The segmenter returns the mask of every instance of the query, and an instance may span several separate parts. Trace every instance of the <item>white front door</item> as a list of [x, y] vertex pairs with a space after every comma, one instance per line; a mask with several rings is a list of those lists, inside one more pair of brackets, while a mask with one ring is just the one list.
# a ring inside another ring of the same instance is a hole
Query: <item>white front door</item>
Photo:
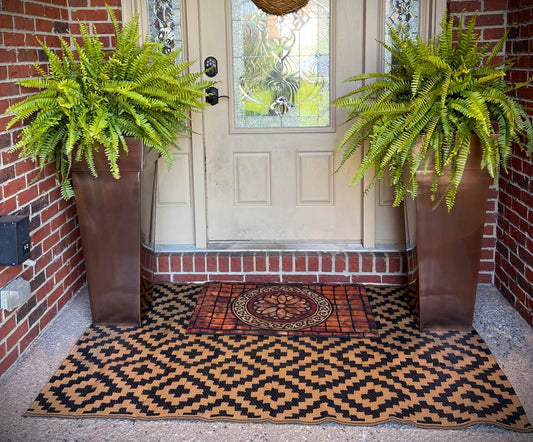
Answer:
[[260, 12], [250, 0], [124, 0], [122, 4], [124, 20], [129, 19], [135, 11], [140, 13], [143, 32], [173, 49], [183, 43], [185, 57], [196, 61], [191, 69], [203, 69], [207, 57], [216, 57], [218, 73], [213, 78], [221, 96], [218, 104], [191, 116], [194, 133], [191, 140], [183, 140], [173, 168], [159, 165], [157, 198], [152, 218], [156, 220], [154, 246], [190, 245], [202, 248], [211, 244], [253, 242], [274, 244], [295, 242], [354, 243], [370, 248], [380, 245], [401, 246], [403, 242], [402, 211], [391, 206], [392, 194], [386, 182], [379, 182], [370, 192], [363, 194], [363, 185], [352, 187], [348, 184], [361, 156], [354, 157], [336, 174], [339, 159], [332, 154], [347, 125], [342, 125], [346, 115], [328, 104], [354, 87], [344, 79], [357, 74], [384, 69], [384, 53], [376, 40], [384, 40], [386, 19], [397, 25], [406, 23], [425, 37], [435, 32], [445, 7], [445, 0], [407, 0], [399, 3], [394, 0], [311, 0], [302, 11], [282, 17], [268, 16]]
[[200, 0], [199, 8], [201, 53], [202, 60], [212, 56], [218, 61], [217, 87], [220, 95], [229, 95], [204, 112], [208, 241], [360, 241], [362, 237], [362, 188], [348, 186], [356, 159], [335, 174], [338, 162], [333, 153], [341, 132], [336, 127], [341, 117], [330, 105], [331, 99], [347, 91], [343, 80], [349, 76], [363, 71], [365, 48], [364, 0], [310, 0], [306, 7], [295, 13], [283, 17], [269, 16], [261, 11], [249, 0], [218, 1]]

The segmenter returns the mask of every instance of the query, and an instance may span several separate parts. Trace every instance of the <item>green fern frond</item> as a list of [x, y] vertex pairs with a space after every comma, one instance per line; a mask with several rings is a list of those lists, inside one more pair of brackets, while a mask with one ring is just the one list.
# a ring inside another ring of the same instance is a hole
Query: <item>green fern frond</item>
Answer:
[[448, 22], [445, 15], [443, 15], [441, 25], [441, 33], [439, 39], [440, 44], [439, 48], [439, 52], [443, 59], [447, 60], [452, 58], [453, 54], [453, 21]]
[[[510, 91], [504, 76], [512, 65], [512, 61], [494, 62], [503, 47], [507, 33], [495, 44], [480, 45], [475, 26], [476, 14], [465, 23], [464, 17], [460, 17], [456, 33], [453, 18], [443, 15], [440, 36], [424, 41], [419, 35], [414, 39], [401, 30], [389, 28], [390, 44], [380, 43], [393, 59], [390, 73], [368, 73], [348, 78], [354, 82], [354, 89], [333, 102], [335, 106], [348, 109], [347, 121], [350, 125], [337, 145], [336, 154], [342, 156], [339, 168], [365, 143], [369, 143], [360, 165], [353, 174], [352, 183], [358, 183], [368, 172], [373, 171], [371, 186], [389, 170], [395, 197], [394, 205], [399, 204], [407, 193], [415, 196], [418, 188], [415, 174], [419, 167], [434, 172], [431, 184], [431, 198], [438, 205], [443, 200], [451, 210], [469, 157], [472, 134], [478, 135], [483, 151], [482, 166], [487, 168], [492, 177], [496, 178], [500, 166], [505, 168], [512, 154], [511, 143], [516, 142], [529, 156], [533, 151], [533, 129], [531, 119], [525, 109], [509, 95]], [[447, 168], [451, 171], [450, 180], [441, 185], [441, 178]], [[517, 88], [531, 83], [531, 78]], [[495, 128], [500, 137], [494, 138]]]
[[45, 89], [49, 87], [51, 83], [50, 82], [47, 78], [28, 78], [30, 79], [25, 79], [19, 80], [18, 84], [23, 86], [26, 87], [40, 89]]
[[180, 49], [167, 54], [162, 53], [160, 44], [147, 41], [140, 43], [138, 17], [121, 26], [111, 8], [106, 6], [115, 34], [115, 48], [107, 51], [94, 28], [91, 33], [87, 24], [80, 23], [81, 44], [71, 33], [72, 50], [70, 43], [60, 37], [61, 55], [41, 43], [50, 65], [47, 73], [40, 66], [35, 66], [42, 78], [22, 79], [19, 84], [40, 90], [6, 110], [15, 114], [7, 125], [9, 129], [19, 121], [33, 117], [32, 121], [21, 131], [15, 149], [39, 162], [41, 170], [51, 161], [55, 161], [57, 178], [64, 199], [72, 196], [72, 187], [69, 181], [69, 174], [73, 161], [85, 161], [93, 175], [97, 175], [94, 162], [94, 151], [104, 148], [110, 171], [117, 179], [120, 175], [117, 161], [120, 155], [127, 152], [125, 136], [132, 136], [158, 151], [170, 163], [173, 159], [171, 148], [178, 148], [177, 133], [190, 133], [190, 112], [205, 108], [205, 89], [214, 83], [202, 79], [202, 73], [188, 72], [192, 62], [180, 60]]

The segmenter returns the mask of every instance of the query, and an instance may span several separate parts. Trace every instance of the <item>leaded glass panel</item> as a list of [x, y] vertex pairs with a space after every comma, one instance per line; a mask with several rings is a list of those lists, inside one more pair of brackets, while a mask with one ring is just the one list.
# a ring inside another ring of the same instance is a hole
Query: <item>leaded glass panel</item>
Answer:
[[310, 0], [306, 6], [294, 13], [279, 17], [267, 14], [259, 9], [249, 0], [232, 0], [232, 24], [235, 128], [275, 128], [326, 127], [330, 125], [330, 9], [328, 0]]
[[149, 30], [149, 36], [151, 41], [155, 41], [161, 43], [163, 47], [163, 53], [168, 53], [176, 49], [181, 47], [182, 43], [181, 27], [180, 8], [180, 0], [148, 0]]
[[[385, 42], [390, 45], [389, 25], [399, 30], [402, 28], [408, 32], [410, 36], [414, 38], [419, 32], [419, 18], [420, 0], [386, 0], [385, 5], [385, 21], [387, 25], [386, 27]], [[390, 71], [391, 54], [386, 50], [385, 55], [386, 70]]]

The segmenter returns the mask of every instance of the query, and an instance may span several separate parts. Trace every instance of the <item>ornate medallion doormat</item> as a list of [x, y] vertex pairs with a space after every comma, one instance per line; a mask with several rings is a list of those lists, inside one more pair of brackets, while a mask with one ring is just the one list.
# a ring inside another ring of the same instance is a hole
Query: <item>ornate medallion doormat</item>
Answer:
[[279, 423], [294, 422], [313, 424], [331, 421], [354, 425], [369, 425], [392, 421], [411, 423], [421, 427], [458, 429], [474, 424], [487, 423], [518, 431], [531, 431], [532, 427], [512, 387], [479, 335], [474, 332], [419, 332], [409, 311], [407, 290], [399, 288], [366, 288], [380, 337], [369, 339], [349, 339], [316, 337], [188, 334], [186, 329], [202, 287], [197, 285], [179, 285], [164, 283], [154, 285], [141, 328], [90, 326], [27, 411], [29, 416], [108, 417], [140, 419], [194, 419], [248, 422], [267, 421]]
[[252, 334], [306, 336], [372, 337], [378, 336], [376, 326], [364, 288], [356, 285], [325, 285], [249, 284], [217, 282], [206, 284], [201, 293], [187, 330], [188, 333], [229, 334]]

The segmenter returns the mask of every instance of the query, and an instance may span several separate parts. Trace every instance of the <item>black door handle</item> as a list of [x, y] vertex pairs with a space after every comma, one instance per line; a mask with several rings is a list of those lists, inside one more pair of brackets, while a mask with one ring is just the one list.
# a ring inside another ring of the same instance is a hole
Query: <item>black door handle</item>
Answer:
[[219, 100], [219, 93], [218, 88], [214, 87], [208, 87], [205, 91], [207, 95], [206, 98], [206, 102], [213, 106], [214, 105], [218, 104]]
[[205, 91], [207, 95], [206, 98], [206, 102], [213, 106], [219, 103], [219, 98], [230, 98], [229, 96], [225, 95], [219, 95], [219, 93], [218, 88], [212, 86], [207, 88], [206, 89]]

